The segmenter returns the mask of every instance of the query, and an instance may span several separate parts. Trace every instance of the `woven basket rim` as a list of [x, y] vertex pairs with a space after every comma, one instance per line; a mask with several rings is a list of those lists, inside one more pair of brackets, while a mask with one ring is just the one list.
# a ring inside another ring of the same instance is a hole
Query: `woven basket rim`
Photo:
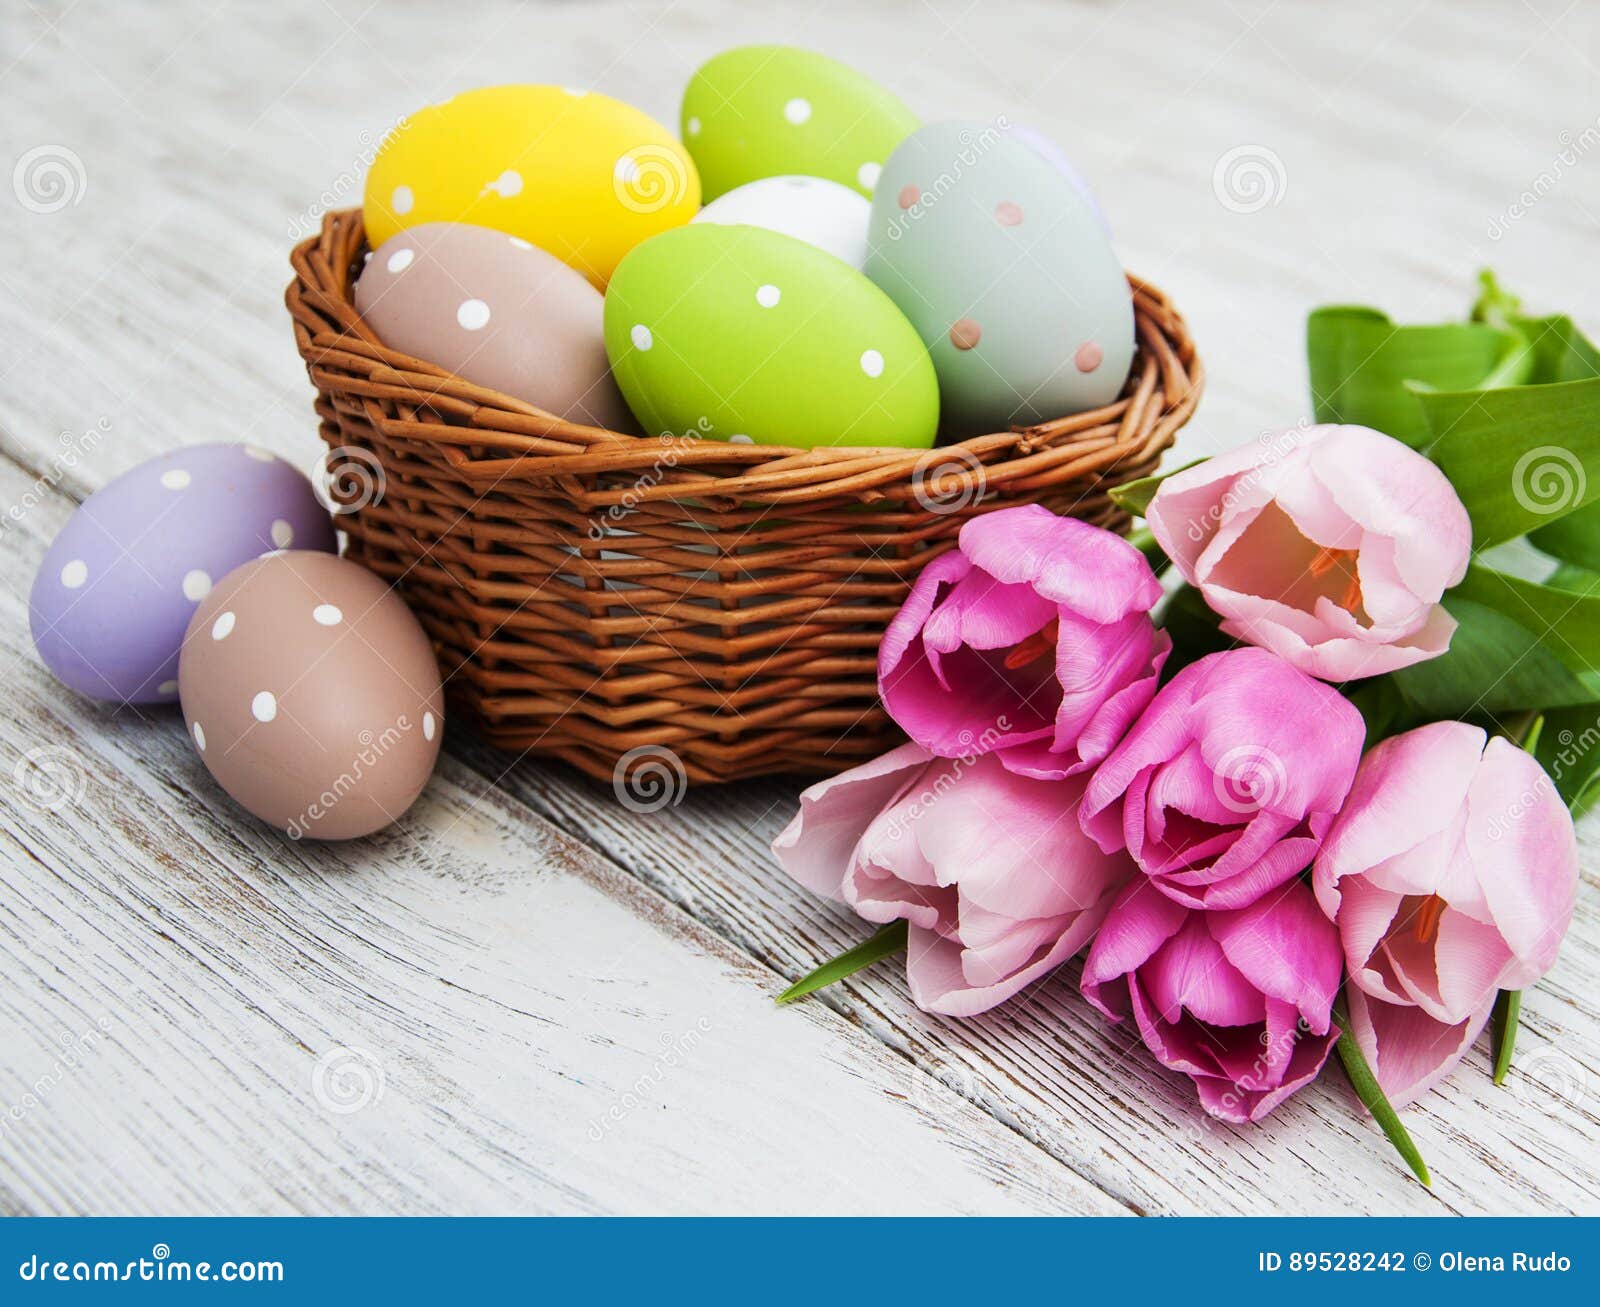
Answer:
[[[295, 275], [284, 296], [312, 382], [322, 391], [337, 376], [338, 389], [364, 397], [369, 416], [386, 437], [436, 442], [454, 471], [469, 481], [584, 479], [591, 485], [583, 500], [592, 505], [709, 496], [766, 504], [838, 498], [868, 502], [930, 496], [940, 499], [971, 493], [974, 486], [1026, 490], [1068, 478], [1114, 475], [1116, 467], [1165, 448], [1199, 402], [1205, 374], [1186, 324], [1163, 291], [1130, 274], [1138, 346], [1125, 390], [1112, 404], [1063, 418], [923, 449], [829, 446], [810, 448], [724, 442], [692, 435], [643, 436], [575, 424], [384, 345], [354, 309], [352, 275], [367, 247], [361, 211], [355, 208], [325, 213], [320, 233], [299, 243], [290, 254]], [[655, 473], [659, 479], [608, 493], [593, 488], [597, 474]], [[383, 400], [392, 403], [399, 419], [386, 417]]]

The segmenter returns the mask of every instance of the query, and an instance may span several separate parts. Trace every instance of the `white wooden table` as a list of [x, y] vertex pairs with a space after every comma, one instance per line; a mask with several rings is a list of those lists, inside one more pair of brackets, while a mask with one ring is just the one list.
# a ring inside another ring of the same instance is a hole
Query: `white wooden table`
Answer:
[[184, 442], [250, 439], [310, 467], [318, 452], [308, 386], [281, 305], [288, 247], [328, 204], [356, 203], [366, 156], [398, 114], [472, 85], [523, 79], [595, 86], [675, 123], [679, 88], [704, 56], [738, 42], [782, 39], [823, 49], [879, 77], [929, 118], [1006, 114], [1054, 133], [1097, 185], [1128, 266], [1170, 290], [1189, 317], [1210, 369], [1210, 391], [1179, 450], [1190, 458], [1296, 421], [1307, 409], [1301, 330], [1306, 309], [1329, 300], [1377, 303], [1410, 320], [1458, 316], [1486, 263], [1539, 309], [1567, 309], [1600, 330], [1594, 252], [1600, 201], [1600, 12], [1576, 3], [987, 3], [899, 0], [806, 3], [377, 4], [292, 0], [230, 6], [0, 0], [0, 163], [65, 158], [67, 192], [26, 205], [0, 188], [0, 648], [0, 1211], [26, 1213], [1050, 1212], [1600, 1212], [1600, 937], [1595, 824], [1584, 827], [1585, 881], [1561, 963], [1528, 999], [1512, 1084], [1493, 1089], [1482, 1047], [1407, 1119], [1438, 1180], [1432, 1193], [1409, 1180], [1334, 1073], [1255, 1129], [1206, 1120], [1185, 1081], [1161, 1071], [1077, 998], [1074, 968], [983, 1019], [960, 1023], [919, 1014], [891, 964], [796, 1009], [775, 1009], [771, 994], [864, 931], [776, 875], [767, 845], [792, 813], [797, 784], [765, 782], [693, 793], [678, 807], [641, 817], [566, 768], [500, 755], [456, 733], [426, 795], [397, 831], [353, 845], [294, 845], [233, 810], [186, 743], [176, 711], [113, 710], [66, 694], [38, 664], [26, 632], [26, 592], [43, 549], [81, 497], [150, 454]]

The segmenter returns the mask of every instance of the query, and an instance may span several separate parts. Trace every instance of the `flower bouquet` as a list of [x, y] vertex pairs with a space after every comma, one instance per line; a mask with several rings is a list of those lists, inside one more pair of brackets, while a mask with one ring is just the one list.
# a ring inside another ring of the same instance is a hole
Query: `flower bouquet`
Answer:
[[1412, 328], [1365, 307], [1318, 310], [1307, 330], [1315, 420], [1116, 493], [1147, 525], [1130, 540], [1031, 505], [969, 520], [955, 549], [926, 566], [878, 654], [881, 698], [910, 741], [884, 756], [810, 787], [773, 850], [791, 876], [883, 929], [779, 996], [792, 1001], [903, 949], [912, 999], [925, 1010], [964, 1018], [996, 1006], [1083, 952], [1082, 996], [1195, 1086], [1202, 1109], [1229, 1122], [1258, 1121], [1321, 1073], [1335, 1051], [1359, 1096], [1424, 1184], [1429, 1175], [1396, 1112], [1449, 1072], [1494, 1018], [1496, 1084], [1510, 1067], [1522, 991], [1550, 969], [1572, 918], [1579, 873], [1573, 821], [1600, 764], [1600, 503], [1600, 352], [1564, 317], [1531, 318], [1484, 273], [1484, 294], [1467, 322]]

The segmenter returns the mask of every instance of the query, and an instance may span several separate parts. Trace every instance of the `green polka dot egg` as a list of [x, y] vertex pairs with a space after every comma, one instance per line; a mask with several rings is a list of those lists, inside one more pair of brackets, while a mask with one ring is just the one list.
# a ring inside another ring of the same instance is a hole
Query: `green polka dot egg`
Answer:
[[695, 434], [723, 440], [809, 448], [817, 446], [926, 448], [932, 446], [939, 419], [938, 383], [927, 350], [906, 318], [882, 291], [849, 265], [803, 241], [758, 227], [694, 224], [660, 234], [633, 249], [616, 269], [604, 301], [604, 337], [615, 380], [648, 435]]
[[753, 45], [728, 50], [712, 58], [695, 73], [686, 90], [681, 111], [681, 136], [696, 164], [707, 202], [752, 180], [781, 175], [804, 175], [830, 179], [871, 198], [886, 159], [918, 125], [918, 119], [895, 95], [844, 64], [811, 51], [779, 45]]

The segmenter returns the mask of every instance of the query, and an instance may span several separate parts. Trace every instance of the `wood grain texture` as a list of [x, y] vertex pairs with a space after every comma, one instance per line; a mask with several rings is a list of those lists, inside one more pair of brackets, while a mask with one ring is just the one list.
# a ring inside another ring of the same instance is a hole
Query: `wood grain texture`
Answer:
[[[171, 444], [249, 438], [309, 467], [318, 454], [306, 385], [280, 304], [287, 248], [325, 205], [355, 202], [367, 152], [397, 115], [465, 87], [502, 80], [555, 80], [620, 94], [670, 123], [683, 79], [712, 50], [746, 40], [796, 40], [857, 63], [932, 117], [1007, 115], [1053, 132], [1097, 185], [1126, 262], [1167, 287], [1192, 324], [1212, 381], [1174, 457], [1185, 460], [1294, 422], [1306, 412], [1302, 319], [1316, 302], [1374, 302], [1412, 320], [1459, 315], [1478, 267], [1492, 263], [1535, 309], [1567, 309], [1599, 328], [1586, 280], [1600, 199], [1593, 79], [1600, 20], [1585, 6], [1243, 5], [1005, 3], [484, 5], [446, 23], [430, 4], [118, 7], [87, 0], [75, 7], [9, 4], [0, 31], [0, 162], [60, 143], [83, 163], [80, 200], [42, 215], [0, 198], [0, 448], [21, 470], [4, 472], [5, 534], [5, 771], [44, 746], [95, 779], [78, 811], [42, 814], [0, 780], [6, 859], [0, 902], [0, 1107], [14, 1102], [102, 1014], [114, 1023], [40, 1109], [1, 1133], [0, 1210], [1127, 1210], [1157, 1212], [1600, 1212], [1599, 825], [1585, 823], [1579, 916], [1556, 970], [1528, 999], [1512, 1085], [1495, 1091], [1481, 1050], [1407, 1117], [1437, 1180], [1431, 1194], [1408, 1180], [1334, 1075], [1252, 1130], [1210, 1123], [1185, 1088], [1084, 1009], [1068, 970], [982, 1020], [958, 1023], [917, 1013], [891, 965], [798, 1010], [771, 1012], [761, 996], [862, 934], [861, 927], [777, 877], [766, 845], [791, 814], [798, 786], [775, 781], [691, 794], [680, 806], [642, 817], [567, 769], [518, 761], [460, 736], [404, 834], [345, 848], [291, 847], [228, 812], [176, 731], [64, 698], [32, 660], [22, 621], [24, 587], [65, 502]], [[377, 1054], [385, 1097], [345, 1118], [311, 1092], [316, 1059], [340, 1044]], [[665, 1075], [654, 1063], [704, 1015], [713, 1023]], [[639, 1103], [605, 1124], [630, 1089]]]
[[[383, 837], [344, 845], [297, 844], [235, 813], [189, 748], [175, 713], [114, 711], [63, 695], [26, 646], [26, 550], [7, 551], [0, 605], [7, 704], [0, 740], [10, 777], [0, 821], [0, 945], [8, 964], [0, 1001], [0, 1136], [19, 1207], [48, 1212], [560, 1212], [748, 1210], [1118, 1212], [1119, 1205], [952, 1091], [912, 1081], [877, 1043], [824, 1009], [779, 1014], [767, 999], [775, 977], [711, 932], [457, 762], [446, 761], [418, 807]], [[56, 498], [36, 505], [21, 527], [40, 549], [68, 506]], [[20, 472], [0, 467], [6, 503], [25, 489]]]

